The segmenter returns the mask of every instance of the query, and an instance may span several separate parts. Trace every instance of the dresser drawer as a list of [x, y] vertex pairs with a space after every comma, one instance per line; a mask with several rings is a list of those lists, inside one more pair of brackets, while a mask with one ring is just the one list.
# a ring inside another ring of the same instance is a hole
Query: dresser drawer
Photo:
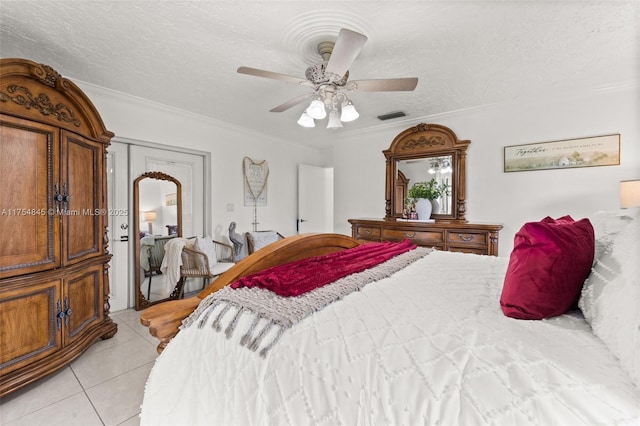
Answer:
[[379, 241], [381, 234], [381, 229], [378, 227], [373, 227], [358, 226], [356, 229], [356, 233], [355, 238], [358, 239], [370, 240]]
[[472, 253], [472, 254], [487, 255], [488, 251], [487, 247], [463, 247], [459, 246], [457, 247], [453, 246], [449, 246], [449, 251], [453, 252]]
[[452, 245], [461, 246], [486, 246], [488, 242], [487, 239], [487, 234], [483, 232], [469, 232], [465, 231], [447, 230], [447, 240], [448, 244]]
[[443, 232], [438, 230], [428, 231], [420, 231], [408, 229], [383, 229], [382, 237], [383, 240], [398, 241], [409, 239], [413, 242], [419, 245], [431, 246], [443, 243]]

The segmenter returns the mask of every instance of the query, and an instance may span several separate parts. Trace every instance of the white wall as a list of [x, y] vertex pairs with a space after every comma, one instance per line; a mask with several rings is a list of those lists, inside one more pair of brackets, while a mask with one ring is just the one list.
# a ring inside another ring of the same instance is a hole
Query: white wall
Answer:
[[[503, 223], [504, 228], [500, 234], [500, 255], [508, 256], [512, 248], [514, 233], [527, 221], [538, 220], [548, 215], [555, 217], [568, 214], [577, 219], [598, 211], [618, 208], [618, 189], [620, 180], [640, 178], [640, 90], [636, 82], [588, 92], [561, 94], [533, 100], [503, 104], [385, 124], [371, 131], [346, 133], [337, 138], [332, 152], [322, 152], [260, 135], [214, 120], [79, 82], [100, 112], [107, 127], [120, 137], [188, 148], [211, 153], [212, 183], [212, 228], [216, 237], [227, 235], [228, 223], [236, 220], [240, 230], [251, 230], [253, 208], [243, 206], [242, 160], [244, 156], [269, 162], [270, 169], [267, 206], [258, 208], [259, 229], [276, 229], [287, 236], [295, 234], [297, 206], [297, 163], [334, 167], [335, 191], [335, 232], [351, 235], [348, 218], [369, 217], [382, 218], [384, 213], [385, 160], [382, 152], [399, 132], [420, 122], [435, 123], [450, 127], [461, 139], [471, 139], [467, 161], [467, 219], [471, 222]], [[616, 166], [508, 173], [503, 172], [503, 146], [599, 135], [621, 133], [621, 165]], [[234, 204], [235, 212], [226, 212], [227, 204]]]
[[[476, 109], [406, 121], [394, 126], [385, 125], [372, 132], [348, 135], [334, 145], [335, 186], [336, 207], [335, 218], [336, 232], [351, 235], [348, 218], [384, 216], [385, 159], [382, 153], [398, 133], [420, 122], [440, 124], [450, 127], [460, 139], [471, 139], [467, 160], [467, 218], [469, 222], [503, 223], [504, 227], [500, 234], [499, 251], [500, 256], [508, 256], [513, 246], [513, 237], [524, 222], [539, 220], [548, 215], [554, 217], [569, 214], [576, 219], [588, 216], [598, 210], [610, 210], [619, 208], [619, 180], [640, 179], [640, 88], [632, 82], [605, 89], [588, 92], [564, 94], [530, 101], [488, 106]], [[621, 165], [615, 166], [503, 173], [503, 150], [505, 146], [599, 135], [621, 133]]]
[[[294, 235], [296, 231], [297, 205], [297, 164], [302, 163], [324, 167], [329, 161], [329, 151], [321, 152], [315, 149], [302, 147], [283, 141], [267, 137], [214, 120], [81, 82], [77, 82], [98, 109], [107, 128], [121, 138], [137, 140], [172, 146], [177, 146], [211, 153], [211, 202], [212, 220], [211, 227], [215, 238], [227, 239], [229, 222], [234, 221], [238, 223], [238, 231], [252, 231], [253, 207], [245, 207], [243, 201], [243, 184], [242, 161], [245, 155], [255, 160], [267, 160], [269, 165], [268, 192], [267, 206], [258, 206], [258, 230], [275, 229], [284, 235]], [[227, 204], [234, 204], [234, 212], [227, 212]]]

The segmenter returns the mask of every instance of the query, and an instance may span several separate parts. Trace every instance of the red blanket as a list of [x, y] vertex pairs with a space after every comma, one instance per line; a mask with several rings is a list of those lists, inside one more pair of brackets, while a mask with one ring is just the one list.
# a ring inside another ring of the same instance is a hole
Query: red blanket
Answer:
[[346, 250], [276, 266], [242, 278], [231, 284], [231, 288], [236, 289], [244, 287], [260, 287], [271, 291], [281, 296], [297, 296], [335, 281], [346, 276], [363, 271], [388, 260], [395, 256], [414, 249], [416, 245], [407, 240], [397, 243], [391, 242], [371, 243], [365, 244]]

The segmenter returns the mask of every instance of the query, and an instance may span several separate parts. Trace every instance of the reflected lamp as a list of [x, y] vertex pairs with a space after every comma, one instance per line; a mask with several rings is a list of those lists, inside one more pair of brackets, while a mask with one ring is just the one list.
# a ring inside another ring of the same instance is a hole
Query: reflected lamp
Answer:
[[148, 231], [151, 236], [153, 234], [152, 225], [152, 224], [157, 218], [157, 212], [153, 211], [147, 211], [143, 213], [144, 219], [144, 220], [148, 222]]

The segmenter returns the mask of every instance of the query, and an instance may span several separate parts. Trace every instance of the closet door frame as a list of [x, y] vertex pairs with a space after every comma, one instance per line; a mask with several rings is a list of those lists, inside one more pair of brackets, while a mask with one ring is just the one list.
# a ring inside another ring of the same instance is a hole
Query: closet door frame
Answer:
[[[128, 192], [129, 196], [128, 205], [128, 243], [127, 247], [128, 271], [128, 277], [126, 289], [128, 296], [128, 308], [135, 306], [135, 280], [133, 258], [133, 243], [136, 236], [132, 234], [134, 233], [133, 204], [133, 183], [137, 176], [133, 166], [132, 156], [131, 152], [133, 147], [143, 147], [178, 153], [190, 154], [203, 157], [203, 214], [202, 219], [203, 235], [212, 235], [212, 210], [211, 206], [212, 200], [211, 190], [212, 190], [211, 178], [212, 174], [211, 167], [211, 153], [204, 151], [165, 145], [157, 143], [135, 139], [115, 136], [111, 141], [113, 142], [129, 145], [128, 166]], [[111, 287], [119, 285], [118, 291], [125, 291], [123, 284], [111, 281]], [[110, 245], [110, 251], [115, 249], [113, 241]]]

